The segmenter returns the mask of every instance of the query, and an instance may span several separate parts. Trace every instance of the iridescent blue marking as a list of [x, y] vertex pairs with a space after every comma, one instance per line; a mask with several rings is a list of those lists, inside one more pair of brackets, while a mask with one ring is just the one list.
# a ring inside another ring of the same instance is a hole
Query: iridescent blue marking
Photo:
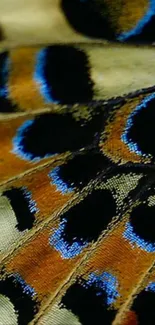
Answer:
[[39, 212], [39, 208], [38, 210], [36, 202], [32, 199], [32, 195], [30, 191], [28, 191], [26, 187], [22, 187], [22, 189], [24, 193], [25, 198], [28, 200], [28, 204], [30, 212], [33, 213], [37, 213]]
[[136, 154], [144, 157], [151, 158], [151, 155], [148, 155], [144, 153], [138, 148], [138, 144], [134, 142], [130, 139], [128, 139], [128, 133], [133, 124], [133, 118], [141, 109], [146, 108], [147, 110], [147, 105], [151, 100], [155, 99], [155, 94], [152, 94], [150, 95], [144, 99], [143, 100], [135, 109], [130, 115], [128, 119], [127, 120], [125, 129], [121, 137], [121, 140], [129, 147], [130, 151], [136, 153]]
[[30, 286], [27, 284], [26, 283], [19, 274], [15, 274], [14, 276], [15, 280], [19, 282], [21, 285], [24, 293], [25, 293], [32, 296], [32, 297], [36, 295], [36, 293], [34, 289]]
[[6, 58], [4, 63], [3, 66], [1, 73], [1, 76], [3, 85], [4, 86], [0, 87], [0, 96], [3, 97], [7, 97], [8, 95], [8, 90], [7, 86], [8, 78], [9, 66], [10, 68], [10, 62], [9, 58]]
[[86, 241], [82, 243], [80, 242], [82, 241], [77, 241], [77, 238], [73, 238], [74, 242], [71, 245], [66, 242], [62, 237], [65, 230], [65, 226], [67, 222], [67, 220], [65, 219], [63, 219], [59, 226], [51, 236], [49, 241], [51, 246], [53, 246], [56, 250], [60, 252], [61, 256], [65, 259], [69, 259], [73, 258], [81, 253], [81, 252], [88, 244]]
[[118, 36], [117, 39], [120, 41], [125, 41], [129, 38], [136, 35], [140, 34], [145, 26], [151, 19], [155, 14], [155, 0], [150, 0], [149, 5], [149, 7], [146, 13], [139, 21], [134, 28], [127, 32], [125, 32]]
[[36, 57], [36, 64], [34, 74], [34, 79], [37, 84], [39, 84], [39, 86], [41, 94], [45, 100], [45, 101], [47, 104], [54, 103], [58, 104], [60, 102], [51, 97], [51, 89], [49, 93], [49, 89], [48, 86], [44, 77], [44, 68], [46, 60], [46, 56], [47, 50], [46, 48], [39, 51]]
[[25, 122], [18, 128], [16, 136], [13, 139], [13, 148], [12, 152], [17, 155], [21, 157], [22, 159], [37, 162], [41, 159], [38, 158], [34, 158], [33, 155], [34, 154], [24, 152], [24, 146], [22, 145], [22, 141], [24, 138], [24, 132], [33, 125], [34, 121], [33, 120], [29, 120]]
[[141, 239], [138, 235], [137, 236], [134, 232], [132, 225], [131, 226], [130, 222], [127, 222], [126, 227], [124, 228], [126, 228], [123, 234], [124, 239], [125, 237], [132, 245], [134, 249], [135, 245], [144, 250], [151, 253], [154, 252], [155, 252], [155, 243], [153, 244], [148, 242], [143, 239]]
[[12, 141], [13, 143], [13, 148], [12, 153], [16, 154], [18, 156], [24, 160], [28, 160], [35, 163], [38, 162], [43, 159], [48, 158], [53, 156], [53, 157], [58, 153], [54, 154], [47, 154], [43, 157], [38, 156], [36, 157], [31, 153], [25, 152], [24, 147], [22, 144], [22, 140], [24, 139], [25, 135], [24, 136], [25, 131], [33, 125], [34, 121], [35, 120], [29, 120], [25, 122], [18, 128], [16, 135], [13, 139]]
[[155, 292], [155, 282], [150, 282], [148, 286], [146, 287], [145, 291], [151, 291]]
[[63, 193], [63, 194], [70, 193], [75, 189], [71, 187], [70, 187], [64, 182], [63, 181], [59, 176], [59, 172], [61, 167], [57, 167], [53, 169], [49, 174], [50, 179], [52, 180], [51, 184], [54, 185], [52, 184], [56, 185], [57, 189], [57, 191], [59, 191]]
[[116, 299], [119, 295], [117, 290], [118, 284], [116, 277], [111, 274], [107, 272], [104, 272], [100, 275], [96, 275], [98, 274], [92, 273], [90, 274], [87, 282], [85, 283], [87, 284], [82, 284], [83, 286], [87, 288], [93, 285], [94, 287], [94, 284], [96, 288], [101, 289], [101, 291], [96, 293], [98, 296], [102, 294], [102, 291], [105, 291], [107, 294], [107, 303], [109, 306], [114, 303]]

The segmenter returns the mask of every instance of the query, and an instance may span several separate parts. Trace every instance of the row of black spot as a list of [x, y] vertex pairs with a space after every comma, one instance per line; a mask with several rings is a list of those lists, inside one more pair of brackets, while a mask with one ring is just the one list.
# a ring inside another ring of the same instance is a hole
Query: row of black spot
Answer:
[[[110, 325], [114, 317], [116, 312], [113, 310], [108, 308], [107, 301], [107, 294], [105, 290], [101, 290], [97, 288], [95, 284], [93, 284], [87, 288], [84, 284], [87, 284], [85, 280], [75, 282], [67, 291], [63, 297], [61, 303], [63, 307], [69, 309], [73, 314], [77, 316], [82, 325], [98, 325], [103, 324], [103, 320], [106, 325]], [[8, 297], [13, 306], [18, 319], [18, 325], [27, 325], [31, 321], [32, 321], [39, 309], [40, 304], [37, 301], [35, 295], [33, 295], [33, 289], [26, 285], [23, 280], [19, 280], [20, 278], [13, 275], [0, 281], [0, 294], [4, 296], [4, 297]]]
[[[104, 133], [104, 129], [107, 124], [107, 112], [110, 113], [112, 107], [107, 107], [100, 105], [88, 119], [82, 119], [76, 120], [72, 112], [60, 113], [49, 113], [36, 116], [30, 122], [29, 120], [22, 124], [17, 130], [15, 138], [13, 140], [14, 148], [14, 152], [19, 155], [22, 159], [29, 160], [38, 160], [68, 151], [75, 152], [80, 149], [92, 146], [97, 148], [101, 136], [101, 132]], [[126, 126], [121, 136], [121, 140], [125, 142], [131, 152], [136, 152], [142, 159], [147, 157], [154, 161], [155, 159], [154, 123], [155, 113], [154, 107], [155, 103], [155, 95], [153, 94], [144, 99], [141, 104], [134, 109], [128, 117], [126, 122]], [[112, 125], [115, 121], [115, 115], [110, 122]], [[117, 148], [113, 155], [117, 157]], [[105, 156], [101, 160], [108, 160]], [[104, 151], [104, 142], [103, 144], [103, 153]]]
[[[78, 279], [73, 285], [71, 285], [62, 298], [60, 308], [66, 308], [76, 315], [80, 321], [82, 325], [100, 325], [104, 324], [107, 325], [111, 325], [114, 318], [116, 314], [116, 309], [110, 308], [107, 304], [107, 294], [105, 290], [100, 291], [95, 284], [88, 286], [86, 280], [82, 279]], [[155, 296], [155, 290], [150, 290], [144, 289], [138, 294], [133, 303], [131, 310], [135, 312], [136, 316], [136, 324], [141, 325], [155, 325], [155, 310], [154, 306]]]
[[[66, 219], [67, 221], [65, 228], [64, 236], [68, 238], [69, 241], [75, 237], [86, 239], [87, 236], [91, 242], [92, 239], [96, 240], [102, 230], [106, 229], [107, 226], [111, 220], [116, 214], [116, 204], [111, 191], [107, 189], [101, 190], [94, 190], [82, 202], [72, 208], [61, 217], [61, 219]], [[65, 164], [59, 167], [57, 174], [57, 177], [65, 184], [67, 188], [71, 187], [76, 190], [84, 187], [102, 171], [107, 168], [106, 162], [102, 156], [98, 153], [94, 154], [93, 152], [86, 155], [79, 155], [70, 160]], [[154, 194], [154, 188], [152, 185], [152, 188], [144, 193], [141, 197], [141, 203], [133, 208], [130, 215], [130, 223], [131, 223], [135, 233], [143, 239], [152, 243], [155, 243], [155, 220], [154, 218], [155, 206], [149, 206], [146, 199], [150, 196]], [[3, 192], [3, 193], [9, 200], [15, 213], [17, 220], [17, 227], [19, 231], [32, 228], [35, 221], [35, 211], [31, 209], [31, 200], [25, 189], [21, 187], [22, 188], [12, 188]], [[93, 225], [94, 221], [94, 214], [96, 219], [95, 225]], [[96, 209], [97, 208], [98, 212], [96, 215]]]
[[[102, 325], [103, 322], [107, 325], [111, 324], [116, 314], [116, 310], [115, 310], [107, 305], [107, 294], [105, 290], [98, 289], [95, 283], [87, 287], [87, 281], [83, 279], [77, 279], [77, 281], [68, 288], [66, 292], [61, 301], [60, 308], [66, 308], [70, 311], [77, 316], [82, 325]], [[6, 297], [8, 297], [13, 305], [16, 313], [18, 316], [18, 325], [26, 325], [32, 320], [39, 309], [39, 303], [35, 299], [29, 290], [24, 290], [24, 286], [26, 289], [26, 284], [24, 285], [12, 275], [3, 280], [0, 281], [0, 293]], [[155, 319], [155, 311], [154, 307], [155, 295], [155, 291], [145, 289], [139, 293], [133, 303], [131, 310], [135, 312], [137, 320], [139, 325], [154, 325]]]

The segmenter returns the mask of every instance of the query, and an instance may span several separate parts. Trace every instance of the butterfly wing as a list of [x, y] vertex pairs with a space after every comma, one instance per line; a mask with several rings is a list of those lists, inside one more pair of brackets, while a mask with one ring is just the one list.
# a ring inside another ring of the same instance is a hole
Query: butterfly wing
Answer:
[[153, 43], [154, 39], [153, 32], [155, 7], [153, 1], [105, 1], [53, 0], [20, 2], [16, 0], [10, 5], [2, 0], [0, 6], [3, 43], [8, 48], [0, 53], [0, 248], [0, 323], [8, 325], [24, 325], [28, 324], [55, 325], [145, 324], [149, 321], [154, 323], [154, 280], [155, 240], [154, 227], [155, 193], [154, 168], [155, 153], [154, 148], [154, 105], [155, 101], [154, 88], [154, 48], [147, 45], [139, 46], [105, 42], [104, 39], [112, 41]]

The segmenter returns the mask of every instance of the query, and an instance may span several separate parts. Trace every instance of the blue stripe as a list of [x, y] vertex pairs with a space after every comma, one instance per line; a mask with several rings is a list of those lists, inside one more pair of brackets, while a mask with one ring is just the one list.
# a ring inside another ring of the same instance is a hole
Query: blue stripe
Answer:
[[35, 82], [39, 85], [40, 92], [44, 99], [47, 104], [49, 104], [53, 103], [58, 104], [59, 102], [54, 99], [51, 95], [51, 89], [50, 92], [44, 76], [44, 69], [46, 60], [46, 56], [47, 50], [46, 48], [39, 51], [36, 57], [36, 64], [34, 74], [34, 78]]

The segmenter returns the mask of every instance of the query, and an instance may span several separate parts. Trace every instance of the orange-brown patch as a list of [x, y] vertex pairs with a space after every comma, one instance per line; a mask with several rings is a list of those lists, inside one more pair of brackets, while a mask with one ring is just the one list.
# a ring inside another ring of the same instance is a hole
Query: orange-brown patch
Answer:
[[137, 24], [143, 17], [146, 13], [149, 8], [149, 1], [147, 0], [137, 0], [139, 1], [131, 0], [127, 0], [122, 2], [123, 3], [121, 9], [118, 21], [118, 27], [117, 32], [120, 33], [126, 32], [129, 31], [137, 25]]
[[55, 167], [49, 166], [51, 167], [45, 167], [45, 169], [34, 172], [32, 175], [28, 175], [24, 176], [21, 180], [14, 182], [8, 186], [13, 186], [17, 187], [21, 186], [25, 186], [31, 191], [32, 197], [32, 198], [36, 203], [39, 210], [37, 214], [36, 215], [36, 219], [40, 220], [48, 217], [57, 211], [58, 212], [65, 204], [65, 203], [69, 202], [72, 197], [74, 193], [74, 192], [63, 194], [59, 191], [57, 189], [56, 185], [52, 184], [52, 180], [48, 177], [49, 172]]
[[33, 48], [24, 48], [12, 50], [10, 51], [11, 67], [9, 78], [9, 85], [8, 83], [10, 97], [13, 102], [18, 105], [21, 110], [26, 110], [30, 111], [34, 110], [41, 109], [48, 106], [44, 101], [41, 95], [39, 90], [39, 86], [34, 79], [34, 72], [36, 61], [36, 56], [39, 49], [31, 47]]
[[126, 105], [122, 106], [121, 110], [116, 111], [116, 112], [113, 118], [113, 121], [110, 121], [107, 125], [104, 132], [106, 137], [105, 141], [101, 139], [101, 141], [100, 146], [102, 151], [110, 158], [115, 162], [117, 162], [121, 161], [121, 163], [125, 163], [130, 161], [136, 163], [141, 162], [142, 158], [140, 157], [135, 153], [131, 152], [127, 146], [126, 145], [121, 139], [121, 137], [125, 128], [126, 122], [129, 115], [133, 110], [140, 102], [142, 100], [142, 96], [137, 99], [125, 104]]
[[33, 239], [29, 243], [22, 247], [15, 257], [13, 257], [6, 267], [7, 271], [13, 273], [19, 273], [27, 283], [33, 287], [41, 300], [44, 296], [53, 295], [67, 278], [72, 271], [79, 263], [83, 255], [83, 253], [72, 259], [65, 259], [61, 258], [60, 253], [55, 250], [49, 243], [49, 239], [51, 234], [51, 229], [57, 226], [57, 223], [53, 223], [50, 230], [49, 228], [44, 230], [40, 233]]
[[[132, 0], [104, 0], [104, 1], [107, 6], [107, 10], [108, 16], [110, 20], [111, 25], [115, 30], [115, 32], [120, 34], [121, 33], [126, 32], [130, 30], [136, 26], [140, 19], [142, 19], [149, 7], [149, 1], [147, 0], [136, 0], [138, 1]], [[102, 7], [102, 1], [100, 0], [101, 4], [101, 9]], [[104, 15], [104, 10], [102, 14]]]

